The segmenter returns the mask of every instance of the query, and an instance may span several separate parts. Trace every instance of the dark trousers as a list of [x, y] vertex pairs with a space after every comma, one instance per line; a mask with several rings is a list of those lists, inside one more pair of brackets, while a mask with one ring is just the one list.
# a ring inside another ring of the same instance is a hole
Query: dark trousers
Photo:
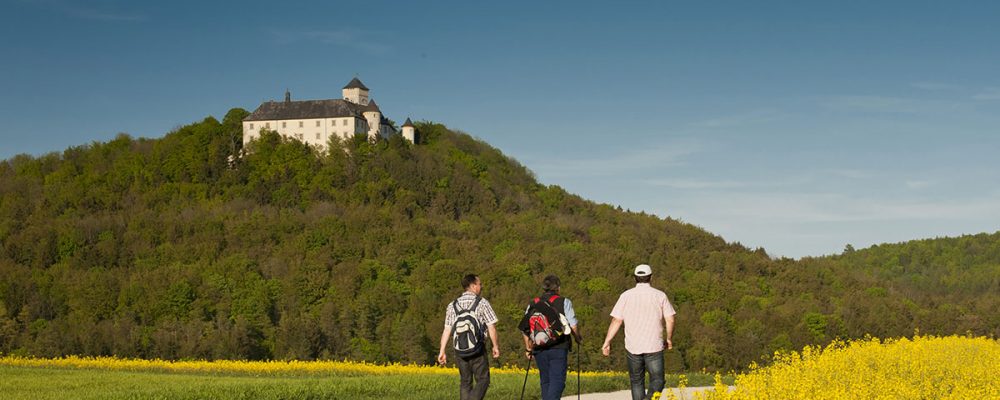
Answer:
[[568, 349], [562, 348], [553, 348], [539, 351], [534, 354], [540, 377], [541, 395], [542, 400], [556, 400], [560, 399], [566, 383]]
[[487, 390], [490, 383], [490, 373], [489, 369], [488, 356], [486, 351], [482, 351], [479, 355], [468, 358], [456, 357], [456, 361], [460, 374], [460, 400], [482, 400], [485, 396]]
[[[664, 363], [663, 351], [654, 353], [638, 354], [634, 354], [627, 352], [627, 357], [632, 397], [633, 400], [637, 400], [650, 399], [655, 392], [662, 392], [665, 386]], [[647, 394], [645, 390], [645, 372], [649, 373], [650, 392]]]

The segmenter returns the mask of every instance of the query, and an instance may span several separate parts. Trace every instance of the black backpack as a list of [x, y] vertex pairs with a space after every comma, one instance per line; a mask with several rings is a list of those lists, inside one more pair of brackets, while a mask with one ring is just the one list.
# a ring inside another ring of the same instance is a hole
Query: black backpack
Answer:
[[453, 328], [453, 344], [457, 355], [464, 358], [477, 355], [484, 349], [484, 331], [482, 325], [476, 316], [476, 310], [481, 299], [479, 295], [475, 300], [469, 309], [461, 310], [458, 307], [458, 300], [456, 299], [452, 304], [456, 314], [456, 318]]
[[532, 343], [536, 349], [543, 349], [563, 341], [563, 337], [571, 332], [566, 317], [556, 309], [555, 304], [560, 297], [556, 294], [548, 298], [534, 298], [519, 326]]

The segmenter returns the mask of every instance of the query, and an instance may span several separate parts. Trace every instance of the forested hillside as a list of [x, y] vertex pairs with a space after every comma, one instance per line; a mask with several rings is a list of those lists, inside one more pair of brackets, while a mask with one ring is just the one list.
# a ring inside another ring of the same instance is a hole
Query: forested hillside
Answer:
[[301, 143], [266, 134], [233, 163], [226, 158], [240, 151], [240, 122], [247, 112], [234, 108], [220, 122], [213, 118], [179, 128], [160, 139], [134, 139], [127, 135], [39, 157], [19, 156], [0, 163], [0, 352], [42, 356], [73, 354], [152, 358], [261, 359], [351, 359], [381, 362], [433, 362], [447, 303], [461, 292], [459, 278], [470, 272], [481, 274], [485, 295], [498, 311], [503, 363], [521, 363], [521, 339], [515, 327], [526, 300], [537, 293], [541, 277], [552, 272], [563, 278], [563, 294], [573, 299], [585, 338], [583, 360], [586, 369], [624, 369], [620, 337], [614, 357], [598, 356], [611, 308], [620, 292], [632, 286], [631, 267], [642, 262], [654, 266], [654, 286], [665, 289], [678, 309], [675, 351], [668, 354], [669, 370], [738, 369], [773, 352], [843, 337], [911, 335], [915, 332], [1000, 334], [1000, 238], [998, 234], [879, 247], [822, 259], [772, 260], [762, 249], [750, 250], [685, 223], [590, 202], [556, 187], [539, 184], [528, 169], [481, 141], [434, 123], [417, 124], [422, 144], [412, 145], [398, 137], [372, 144], [363, 139], [333, 143], [330, 153], [319, 153]]

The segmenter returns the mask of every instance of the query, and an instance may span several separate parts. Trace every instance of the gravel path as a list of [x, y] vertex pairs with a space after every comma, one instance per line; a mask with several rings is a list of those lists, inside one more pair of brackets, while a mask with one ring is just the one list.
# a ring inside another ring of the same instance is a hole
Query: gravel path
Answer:
[[[631, 392], [627, 390], [617, 392], [584, 394], [580, 396], [580, 400], [631, 400]], [[682, 390], [675, 388], [670, 388], [671, 391], [672, 389], [679, 400], [690, 400], [694, 399], [694, 393], [715, 389], [709, 385], [707, 387], [687, 387]], [[576, 400], [578, 396], [574, 395], [562, 397], [562, 400]], [[729, 386], [730, 390], [734, 388], [733, 386]]]

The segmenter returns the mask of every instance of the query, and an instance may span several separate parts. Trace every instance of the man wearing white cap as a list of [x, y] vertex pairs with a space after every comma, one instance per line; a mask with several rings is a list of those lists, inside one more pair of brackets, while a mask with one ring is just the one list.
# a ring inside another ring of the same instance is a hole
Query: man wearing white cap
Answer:
[[[675, 311], [664, 292], [651, 287], [650, 283], [652, 271], [650, 265], [642, 264], [635, 267], [634, 274], [636, 286], [622, 293], [610, 314], [612, 318], [602, 350], [604, 356], [610, 356], [611, 342], [624, 322], [625, 328], [625, 345], [633, 400], [651, 399], [654, 394], [663, 390], [665, 383], [663, 350], [673, 348], [672, 339]], [[648, 395], [645, 386], [645, 375], [648, 371], [650, 388]], [[666, 337], [662, 334], [666, 327]]]

